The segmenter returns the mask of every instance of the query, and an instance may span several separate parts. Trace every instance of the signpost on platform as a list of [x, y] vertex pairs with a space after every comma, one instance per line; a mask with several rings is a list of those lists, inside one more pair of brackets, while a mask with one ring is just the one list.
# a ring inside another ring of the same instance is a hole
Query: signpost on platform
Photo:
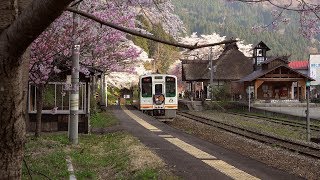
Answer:
[[310, 91], [310, 81], [307, 81], [306, 85], [307, 95], [307, 104], [306, 117], [306, 121], [307, 137], [307, 141], [310, 141], [310, 122], [309, 111], [309, 107]]

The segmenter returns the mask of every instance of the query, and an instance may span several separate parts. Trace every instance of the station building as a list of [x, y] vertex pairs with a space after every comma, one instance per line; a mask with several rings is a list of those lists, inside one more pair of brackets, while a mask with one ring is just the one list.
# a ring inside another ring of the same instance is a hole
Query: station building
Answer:
[[227, 91], [231, 94], [230, 100], [248, 101], [249, 98], [255, 102], [261, 102], [266, 103], [283, 101], [288, 102], [302, 102], [306, 100], [306, 93], [307, 83], [314, 80], [308, 76], [308, 69], [305, 69], [305, 61], [299, 70], [298, 63], [296, 63], [289, 65], [288, 56], [282, 56], [268, 57], [266, 52], [271, 49], [262, 41], [252, 48], [253, 52], [253, 57], [246, 57], [239, 49], [235, 43], [226, 45], [218, 59], [212, 61], [206, 60], [182, 60], [182, 80], [189, 83], [189, 90], [193, 98], [196, 99], [202, 96], [197, 96], [199, 89], [203, 91], [203, 98], [210, 98], [209, 86], [211, 78], [214, 87], [225, 86]]
[[250, 90], [250, 94], [255, 101], [266, 102], [279, 101], [283, 101], [302, 102], [306, 100], [306, 93], [307, 83], [314, 80], [304, 73], [290, 67], [289, 66], [288, 56], [267, 57], [266, 53], [270, 50], [262, 41], [253, 47], [253, 67], [254, 71], [248, 75], [240, 79], [239, 82], [243, 84], [247, 95]]
[[182, 81], [186, 82], [190, 85], [188, 89], [194, 99], [205, 99], [210, 98], [210, 92], [209, 88], [210, 82], [210, 78], [212, 79], [212, 83], [214, 87], [220, 87], [225, 86], [227, 91], [231, 94], [230, 100], [235, 99], [240, 95], [240, 90], [242, 85], [236, 82], [246, 75], [250, 74], [253, 70], [252, 62], [250, 58], [245, 56], [239, 49], [235, 42], [224, 46], [224, 50], [218, 58], [214, 60], [203, 59], [197, 60], [181, 60], [182, 64]]

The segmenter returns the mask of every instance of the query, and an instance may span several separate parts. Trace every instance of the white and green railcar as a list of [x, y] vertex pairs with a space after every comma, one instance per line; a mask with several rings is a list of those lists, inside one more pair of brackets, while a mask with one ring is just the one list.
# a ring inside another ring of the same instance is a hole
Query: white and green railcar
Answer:
[[150, 115], [155, 116], [159, 119], [164, 121], [171, 120], [176, 116], [176, 112], [178, 108], [178, 104], [177, 81], [177, 77], [173, 75], [163, 74], [151, 74], [147, 75], [143, 75], [139, 77], [139, 83], [138, 88], [134, 90], [134, 94], [133, 103], [138, 109]]

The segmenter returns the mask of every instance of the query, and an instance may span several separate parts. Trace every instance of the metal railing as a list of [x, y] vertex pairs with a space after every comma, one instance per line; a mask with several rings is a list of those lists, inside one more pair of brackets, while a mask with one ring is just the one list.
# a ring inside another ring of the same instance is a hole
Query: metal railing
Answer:
[[[45, 89], [44, 88], [43, 99], [44, 102], [43, 107], [42, 114], [69, 114], [70, 112], [70, 92], [66, 87], [69, 85], [65, 82], [49, 82]], [[87, 86], [85, 82], [80, 82], [79, 85], [79, 114], [86, 114], [88, 110], [87, 111], [88, 103], [89, 103], [87, 99]], [[28, 113], [32, 114], [37, 112], [36, 108], [37, 108], [36, 104], [37, 98], [37, 87], [34, 85], [30, 83], [28, 89]]]

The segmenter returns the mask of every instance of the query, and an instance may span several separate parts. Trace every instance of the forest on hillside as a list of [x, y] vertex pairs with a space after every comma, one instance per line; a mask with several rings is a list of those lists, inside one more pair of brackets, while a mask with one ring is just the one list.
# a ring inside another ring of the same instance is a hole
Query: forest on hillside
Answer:
[[299, 34], [299, 19], [298, 15], [291, 12], [285, 12], [285, 16], [289, 18], [290, 20], [288, 24], [281, 24], [276, 30], [272, 30], [255, 33], [252, 31], [252, 27], [259, 25], [266, 25], [272, 22], [272, 16], [270, 12], [276, 8], [254, 4], [248, 4], [237, 2], [232, 2], [224, 0], [173, 0], [175, 7], [175, 13], [179, 15], [186, 27], [189, 36], [192, 32], [196, 32], [199, 34], [208, 34], [217, 33], [222, 36], [244, 39], [246, 44], [256, 44], [261, 41], [263, 41], [270, 47], [271, 51], [268, 52], [268, 55], [291, 55], [290, 60], [297, 60], [308, 59], [310, 53], [318, 53], [320, 49], [319, 42], [319, 38], [313, 39], [312, 40], [306, 39]]

